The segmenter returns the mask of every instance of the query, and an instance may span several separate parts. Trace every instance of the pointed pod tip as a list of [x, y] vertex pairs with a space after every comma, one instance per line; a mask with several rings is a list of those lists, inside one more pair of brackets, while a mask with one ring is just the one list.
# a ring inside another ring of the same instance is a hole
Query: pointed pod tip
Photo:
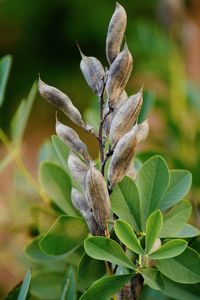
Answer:
[[77, 47], [80, 53], [82, 59], [84, 56], [84, 55], [78, 43], [78, 41], [76, 41]]

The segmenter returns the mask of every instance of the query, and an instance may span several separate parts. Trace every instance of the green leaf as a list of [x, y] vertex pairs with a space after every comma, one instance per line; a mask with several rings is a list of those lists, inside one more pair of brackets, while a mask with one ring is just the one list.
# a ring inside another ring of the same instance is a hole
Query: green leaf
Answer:
[[88, 234], [88, 228], [86, 224], [84, 219], [79, 217], [64, 216], [60, 216], [41, 240], [39, 245], [42, 251], [43, 251], [48, 255], [60, 255], [66, 253], [79, 246], [84, 240]]
[[162, 157], [158, 156], [154, 156], [145, 162], [142, 167], [138, 175], [138, 181], [137, 181], [140, 198], [141, 212], [141, 219], [143, 228], [145, 228], [146, 221], [149, 215], [154, 211], [160, 207], [160, 202], [168, 187], [169, 181], [169, 172], [166, 163]]
[[7, 83], [8, 77], [9, 75], [12, 62], [12, 57], [10, 55], [6, 55], [0, 59], [0, 106], [1, 106], [4, 100], [5, 91]]
[[200, 233], [199, 229], [198, 229], [195, 227], [189, 224], [186, 224], [180, 231], [176, 233], [173, 237], [180, 238], [186, 238], [198, 236]]
[[166, 243], [163, 245], [158, 249], [150, 254], [149, 257], [153, 259], [164, 259], [174, 257], [181, 254], [186, 248], [187, 247], [187, 243], [186, 241], [179, 239], [175, 239], [177, 240], [171, 240]]
[[32, 278], [30, 290], [30, 292], [32, 295], [42, 299], [52, 300], [59, 299], [61, 295], [62, 291], [63, 279], [63, 274], [58, 272], [46, 271], [39, 271], [41, 272], [35, 274]]
[[192, 211], [192, 207], [189, 201], [185, 200], [183, 200], [177, 204], [164, 216], [163, 221], [163, 226], [160, 235], [161, 238], [168, 237], [176, 237], [176, 234], [180, 232], [181, 230], [186, 224], [190, 216]]
[[60, 161], [58, 157], [54, 147], [51, 141], [49, 140], [45, 140], [41, 145], [39, 149], [38, 154], [37, 160], [39, 164], [43, 162], [48, 160], [49, 161], [54, 162], [58, 164], [60, 164]]
[[62, 211], [69, 215], [76, 216], [80, 214], [77, 211], [74, 207], [71, 201], [71, 181], [69, 175], [59, 166], [53, 163], [46, 161], [40, 165], [39, 176], [39, 178], [41, 185], [48, 195]]
[[51, 137], [53, 145], [58, 156], [63, 166], [67, 172], [68, 174], [69, 172], [69, 170], [67, 162], [69, 153], [70, 152], [69, 147], [68, 149], [66, 145], [64, 145], [64, 144], [60, 139], [58, 136], [54, 135]]
[[100, 260], [108, 261], [114, 264], [128, 268], [133, 269], [134, 269], [134, 265], [132, 262], [126, 255], [118, 243], [113, 240], [109, 239], [105, 237], [89, 237], [91, 238], [87, 238], [84, 242], [84, 247], [87, 254], [93, 258]]
[[165, 194], [162, 199], [160, 204], [160, 208], [161, 210], [165, 210], [169, 208], [178, 202], [183, 199], [188, 192], [191, 186], [192, 180], [192, 175], [189, 171], [183, 170], [173, 170], [171, 171], [170, 172], [170, 181], [169, 186]]
[[18, 145], [19, 144], [21, 143], [25, 130], [28, 120], [33, 104], [36, 94], [37, 90], [37, 86], [36, 82], [35, 82], [32, 87], [28, 96], [27, 99], [22, 100], [11, 122], [11, 138], [14, 143]]
[[127, 274], [125, 275], [117, 275], [107, 276], [100, 279], [93, 284], [80, 298], [80, 300], [107, 300], [119, 290], [123, 287], [126, 282], [134, 275], [132, 274]]
[[179, 300], [199, 300], [200, 290], [200, 286], [199, 284], [193, 285], [195, 284], [189, 285], [191, 284], [183, 284], [175, 282], [171, 280], [163, 275], [161, 275], [162, 283], [162, 293], [166, 295], [171, 298]]
[[146, 284], [153, 289], [157, 290], [161, 290], [162, 289], [160, 277], [160, 272], [158, 270], [154, 269], [141, 269], [141, 273], [144, 279]]
[[133, 230], [129, 224], [120, 220], [117, 220], [114, 226], [115, 232], [120, 241], [124, 244], [130, 249], [134, 252], [141, 255], [144, 255], [144, 252], [136, 235]]
[[134, 181], [129, 178], [130, 177], [126, 177], [117, 185], [116, 185], [110, 197], [112, 210], [120, 219], [126, 222], [132, 226], [135, 231], [139, 232], [140, 230], [140, 203], [138, 191], [137, 187]]
[[85, 253], [82, 256], [78, 267], [77, 274], [78, 279], [85, 288], [86, 288], [90, 285], [95, 281], [100, 278], [104, 275], [106, 274], [105, 262], [104, 261], [100, 261], [92, 258]]
[[21, 287], [20, 290], [17, 300], [25, 300], [27, 296], [30, 284], [31, 278], [31, 272], [29, 269], [26, 274]]
[[185, 251], [181, 254], [180, 255], [173, 258], [168, 259], [160, 260], [156, 262], [156, 267], [166, 276], [172, 280], [181, 283], [196, 283], [200, 282], [200, 257], [197, 252], [192, 249], [188, 247], [187, 247]]
[[24, 251], [28, 258], [37, 263], [43, 264], [47, 264], [55, 262], [62, 260], [65, 260], [66, 256], [67, 255], [54, 256], [50, 256], [46, 254], [40, 249], [39, 244], [40, 240], [44, 237], [43, 236], [39, 236], [34, 239], [26, 246]]
[[69, 265], [65, 273], [64, 283], [62, 293], [60, 300], [76, 300], [76, 280], [74, 271], [72, 267], [70, 266]]
[[163, 218], [161, 212], [158, 210], [154, 211], [149, 217], [147, 221], [146, 229], [145, 244], [145, 251], [146, 253], [150, 253], [151, 249], [159, 235], [161, 229], [163, 224]]

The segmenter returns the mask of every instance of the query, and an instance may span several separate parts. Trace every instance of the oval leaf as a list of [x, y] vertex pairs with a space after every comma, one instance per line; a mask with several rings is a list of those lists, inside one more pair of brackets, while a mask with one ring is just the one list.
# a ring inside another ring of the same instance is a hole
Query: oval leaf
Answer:
[[130, 225], [120, 220], [117, 220], [114, 226], [115, 232], [120, 241], [124, 244], [130, 249], [134, 252], [141, 255], [144, 255], [144, 252], [141, 246], [139, 241], [136, 236], [133, 230]]
[[120, 289], [124, 286], [124, 284], [134, 275], [132, 274], [127, 274], [125, 275], [119, 275], [107, 276], [100, 279], [93, 284], [80, 298], [80, 300], [107, 300]]
[[104, 261], [100, 261], [92, 258], [85, 253], [82, 256], [78, 267], [77, 274], [78, 279], [81, 283], [81, 287], [82, 285], [86, 288], [94, 282], [106, 274], [106, 270], [105, 263]]
[[133, 227], [134, 230], [138, 232], [140, 231], [140, 203], [138, 191], [137, 187], [134, 181], [129, 178], [130, 177], [125, 177], [119, 184], [115, 186], [113, 191], [110, 197], [112, 211], [122, 220], [126, 222]]
[[165, 210], [169, 208], [175, 204], [179, 201], [183, 199], [188, 192], [191, 186], [192, 180], [192, 175], [189, 171], [185, 170], [171, 170], [170, 173], [170, 181], [169, 186], [160, 203], [160, 208], [161, 210]]
[[187, 242], [183, 240], [179, 239], [175, 240], [171, 240], [166, 243], [163, 245], [157, 250], [153, 252], [149, 255], [150, 258], [155, 259], [164, 259], [174, 257], [179, 255], [185, 250], [187, 246]]
[[141, 217], [143, 228], [145, 228], [146, 221], [148, 217], [152, 212], [160, 207], [160, 202], [168, 187], [169, 181], [169, 172], [166, 163], [162, 157], [158, 156], [154, 156], [145, 162], [142, 167], [139, 173], [137, 183], [140, 197], [141, 213]]
[[176, 234], [179, 233], [184, 226], [187, 222], [190, 216], [192, 211], [192, 207], [189, 201], [185, 200], [184, 200], [174, 206], [164, 217], [163, 220], [163, 226], [160, 235], [161, 238], [168, 237], [176, 237]]
[[63, 274], [61, 273], [51, 271], [41, 271], [43, 272], [36, 273], [33, 277], [31, 283], [30, 291], [33, 296], [35, 296], [40, 299], [52, 300], [59, 299], [62, 292], [63, 278]]
[[151, 251], [152, 247], [159, 235], [160, 231], [162, 227], [163, 222], [163, 218], [161, 212], [158, 210], [157, 210], [150, 215], [147, 221], [146, 231], [145, 242], [145, 252], [148, 253]]
[[49, 230], [40, 241], [40, 246], [41, 250], [45, 252], [48, 255], [60, 255], [68, 252], [80, 245], [88, 235], [88, 229], [86, 224], [83, 218], [67, 216], [60, 216], [55, 222]]
[[157, 261], [156, 266], [163, 274], [172, 280], [181, 283], [189, 284], [190, 283], [196, 283], [200, 282], [200, 257], [197, 252], [192, 249], [188, 247], [182, 254], [176, 257]]
[[75, 216], [79, 215], [79, 214], [72, 204], [71, 201], [71, 180], [67, 173], [59, 166], [50, 162], [46, 161], [47, 162], [43, 162], [40, 166], [39, 175], [39, 179], [42, 186], [48, 195], [63, 212], [70, 215]]
[[93, 258], [100, 260], [108, 261], [114, 264], [128, 268], [133, 269], [134, 269], [134, 265], [132, 262], [126, 255], [118, 243], [113, 240], [109, 239], [105, 237], [91, 237], [87, 239], [86, 239], [84, 243], [84, 247], [87, 254]]
[[76, 300], [76, 279], [74, 271], [72, 267], [70, 266], [68, 266], [66, 271], [65, 274], [63, 287], [62, 294], [60, 298], [60, 300]]
[[58, 136], [54, 135], [51, 138], [53, 145], [58, 156], [63, 166], [67, 172], [68, 173], [69, 173], [69, 169], [68, 166], [67, 161], [69, 154], [70, 150], [64, 144], [60, 139]]
[[160, 277], [160, 272], [158, 270], [154, 269], [143, 269], [142, 268], [141, 273], [144, 279], [146, 284], [153, 289], [157, 290], [161, 290], [162, 288]]

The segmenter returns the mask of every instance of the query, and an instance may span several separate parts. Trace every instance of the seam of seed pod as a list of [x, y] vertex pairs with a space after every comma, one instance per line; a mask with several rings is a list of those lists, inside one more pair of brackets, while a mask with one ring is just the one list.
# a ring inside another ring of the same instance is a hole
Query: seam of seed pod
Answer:
[[[133, 62], [132, 57], [128, 49], [128, 55], [129, 53], [128, 58], [128, 60], [126, 66], [126, 70], [125, 70], [123, 78], [120, 83], [119, 87], [123, 86], [124, 81], [127, 81], [127, 77], [129, 77], [126, 75], [130, 73], [131, 75], [132, 69], [132, 60]], [[129, 63], [131, 63], [131, 67], [129, 71]], [[121, 97], [121, 94], [120, 95]]]
[[133, 150], [136, 146], [137, 145], [136, 140], [134, 137], [133, 142], [133, 143], [131, 148], [127, 156], [126, 155], [126, 159], [124, 159], [122, 164], [121, 165], [117, 174], [118, 174], [116, 177], [116, 179], [112, 185], [113, 186], [116, 184], [117, 180], [120, 176], [122, 169], [123, 171], [123, 166], [127, 164], [125, 163], [129, 160], [130, 156], [133, 156], [135, 152], [134, 150], [132, 153], [132, 148]]
[[[140, 100], [135, 108], [133, 112], [126, 123], [124, 124], [127, 125], [123, 127], [122, 132], [119, 136], [117, 140], [115, 142], [113, 146], [114, 149], [116, 145], [120, 138], [126, 133], [126, 128], [128, 127], [129, 129], [129, 123], [131, 123], [132, 118], [140, 106], [142, 101], [142, 98], [140, 98]], [[132, 125], [134, 125], [133, 123]], [[111, 125], [112, 127], [112, 124]]]

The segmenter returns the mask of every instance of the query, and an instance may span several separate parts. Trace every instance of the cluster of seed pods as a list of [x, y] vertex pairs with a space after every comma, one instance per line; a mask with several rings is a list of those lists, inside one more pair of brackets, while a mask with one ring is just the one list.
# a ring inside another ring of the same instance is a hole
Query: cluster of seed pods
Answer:
[[[77, 183], [78, 189], [72, 188], [71, 196], [73, 205], [78, 209], [85, 219], [92, 234], [95, 235], [104, 232], [111, 217], [111, 212], [109, 194], [115, 185], [131, 172], [134, 157], [137, 145], [146, 139], [149, 131], [148, 119], [141, 124], [137, 124], [137, 120], [143, 104], [143, 93], [142, 89], [137, 93], [128, 97], [125, 89], [133, 68], [133, 59], [126, 43], [123, 44], [127, 21], [126, 13], [124, 9], [120, 4], [116, 3], [116, 7], [109, 24], [106, 41], [106, 54], [109, 65], [109, 67], [106, 71], [99, 60], [95, 57], [85, 56], [79, 48], [82, 59], [80, 65], [81, 70], [89, 86], [98, 97], [101, 107], [101, 117], [100, 124], [103, 134], [96, 136], [103, 150], [109, 148], [109, 153], [104, 153], [105, 160], [99, 163], [105, 165], [109, 156], [111, 158], [108, 168], [107, 174], [107, 179], [104, 178], [104, 172], [100, 171], [90, 157], [87, 147], [75, 130], [61, 123], [56, 116], [56, 133], [66, 146], [70, 148], [71, 152], [68, 158], [68, 164], [71, 175]], [[59, 90], [45, 83], [39, 78], [39, 91], [42, 97], [58, 108], [72, 121], [86, 131], [94, 134], [93, 128], [84, 121], [79, 111], [73, 104], [69, 97]], [[105, 141], [103, 144], [103, 138], [110, 147], [105, 147]]]

